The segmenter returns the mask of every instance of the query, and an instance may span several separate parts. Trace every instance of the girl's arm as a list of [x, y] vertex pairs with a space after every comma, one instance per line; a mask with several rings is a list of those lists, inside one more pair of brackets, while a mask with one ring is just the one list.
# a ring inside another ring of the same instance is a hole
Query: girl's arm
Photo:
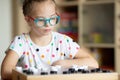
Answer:
[[18, 61], [19, 57], [16, 53], [17, 52], [15, 52], [12, 50], [8, 50], [4, 59], [2, 63], [1, 70], [1, 76], [2, 80], [12, 80], [12, 69], [15, 69], [16, 65]]
[[52, 64], [53, 66], [57, 65], [61, 65], [62, 67], [67, 68], [71, 67], [73, 65], [83, 66], [87, 66], [95, 68], [98, 68], [99, 67], [97, 61], [84, 49], [82, 49], [80, 48], [73, 59], [60, 60], [55, 62]]

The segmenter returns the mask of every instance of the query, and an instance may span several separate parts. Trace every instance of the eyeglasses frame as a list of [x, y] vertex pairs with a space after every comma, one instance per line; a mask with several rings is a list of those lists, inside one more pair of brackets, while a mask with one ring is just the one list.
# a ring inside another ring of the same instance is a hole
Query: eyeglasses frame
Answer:
[[[37, 26], [43, 28], [41, 27], [45, 27], [48, 22], [50, 25], [51, 26], [53, 26], [57, 24], [60, 20], [60, 17], [57, 13], [57, 16], [56, 16], [48, 18], [43, 18], [45, 22], [46, 23], [42, 26], [40, 26], [36, 23], [38, 22], [40, 18], [34, 18], [30, 16], [28, 16], [30, 19], [34, 21]], [[55, 18], [56, 17], [57, 19], [57, 20], [56, 24], [52, 25], [50, 22], [50, 20], [51, 18]]]

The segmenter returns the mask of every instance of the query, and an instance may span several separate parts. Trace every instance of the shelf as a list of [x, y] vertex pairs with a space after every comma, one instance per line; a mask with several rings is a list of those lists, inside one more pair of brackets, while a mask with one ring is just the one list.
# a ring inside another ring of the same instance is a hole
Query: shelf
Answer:
[[107, 4], [114, 3], [114, 0], [100, 0], [98, 1], [87, 1], [82, 3], [85, 5], [91, 5], [96, 4], [94, 5], [101, 4]]
[[114, 48], [116, 46], [113, 44], [101, 43], [100, 44], [96, 43], [87, 43], [89, 44], [84, 43], [82, 44], [86, 47], [93, 47], [97, 48], [95, 47], [100, 48]]
[[78, 4], [78, 1], [65, 1], [63, 2], [57, 3], [58, 6], [66, 7], [71, 6], [78, 6], [79, 2]]

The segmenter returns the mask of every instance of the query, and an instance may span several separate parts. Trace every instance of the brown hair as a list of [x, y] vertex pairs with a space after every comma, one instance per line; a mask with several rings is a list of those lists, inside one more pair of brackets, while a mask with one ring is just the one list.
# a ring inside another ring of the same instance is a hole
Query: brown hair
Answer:
[[33, 3], [36, 2], [43, 3], [41, 2], [49, 1], [53, 1], [55, 4], [56, 6], [55, 0], [24, 0], [23, 5], [23, 9], [22, 7], [24, 16], [29, 14], [32, 9]]

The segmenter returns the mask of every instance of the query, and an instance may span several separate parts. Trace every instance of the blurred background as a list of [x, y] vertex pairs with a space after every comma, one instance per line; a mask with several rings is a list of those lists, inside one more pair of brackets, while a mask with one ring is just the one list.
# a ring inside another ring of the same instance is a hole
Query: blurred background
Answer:
[[[60, 22], [57, 26], [56, 31], [61, 32], [59, 33], [65, 34], [69, 36], [82, 47], [83, 47], [90, 51], [90, 53], [98, 62], [101, 68], [107, 69], [119, 72], [120, 74], [120, 60], [119, 62], [120, 54], [120, 2], [116, 0], [56, 0], [56, 2], [59, 8], [59, 13], [61, 17], [61, 21]], [[0, 3], [0, 28], [1, 26], [0, 33], [0, 58], [0, 65], [5, 55], [5, 51], [9, 45], [11, 41], [15, 36], [16, 35], [30, 31], [29, 30], [29, 29], [26, 22], [25, 23], [24, 17], [22, 13], [21, 4], [20, 0], [1, 0]]]
[[0, 0], [0, 28], [1, 26], [0, 33], [0, 65], [2, 61], [4, 56], [5, 56], [5, 51], [7, 48], [11, 40], [12, 36], [12, 4], [11, 0]]

